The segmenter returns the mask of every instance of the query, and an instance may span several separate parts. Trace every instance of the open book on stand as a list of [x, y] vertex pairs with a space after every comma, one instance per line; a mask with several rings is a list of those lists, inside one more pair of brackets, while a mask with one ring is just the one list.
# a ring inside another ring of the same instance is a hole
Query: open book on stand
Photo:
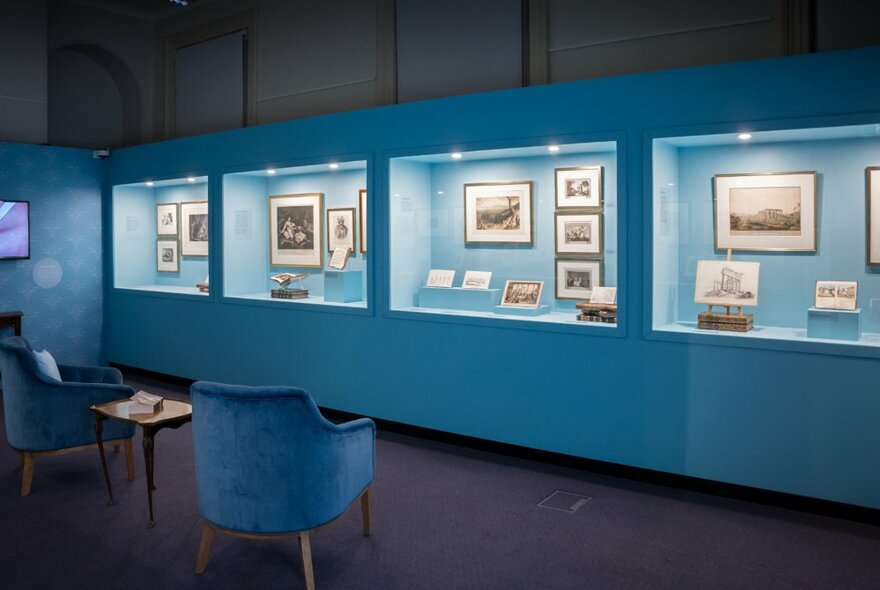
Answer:
[[163, 401], [162, 397], [141, 390], [132, 395], [129, 401], [128, 412], [129, 416], [146, 415], [152, 415], [158, 412], [162, 409]]

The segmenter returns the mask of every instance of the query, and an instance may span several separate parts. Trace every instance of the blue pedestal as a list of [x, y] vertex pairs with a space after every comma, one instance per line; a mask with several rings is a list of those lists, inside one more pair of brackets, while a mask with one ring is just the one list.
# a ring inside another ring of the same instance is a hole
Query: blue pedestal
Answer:
[[421, 287], [418, 296], [418, 306], [445, 309], [468, 311], [488, 312], [501, 301], [501, 289], [472, 289], [437, 287]]
[[334, 302], [343, 303], [360, 301], [363, 299], [362, 288], [362, 270], [326, 270], [324, 273], [324, 300], [327, 302]]
[[860, 320], [861, 310], [857, 309], [853, 311], [822, 309], [812, 307], [808, 309], [807, 326], [807, 337], [812, 338], [834, 339], [856, 341], [860, 340]]
[[536, 316], [546, 314], [550, 312], [550, 306], [546, 305], [539, 305], [537, 308], [523, 307], [501, 306], [499, 305], [494, 307], [494, 313], [499, 314], [525, 316]]

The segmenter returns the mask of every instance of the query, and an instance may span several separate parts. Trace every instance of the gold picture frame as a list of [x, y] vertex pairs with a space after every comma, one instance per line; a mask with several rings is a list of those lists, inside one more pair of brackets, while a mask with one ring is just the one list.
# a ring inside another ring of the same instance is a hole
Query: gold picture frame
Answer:
[[533, 181], [500, 182], [468, 183], [464, 185], [464, 240], [466, 245], [495, 244], [520, 245], [534, 245]]

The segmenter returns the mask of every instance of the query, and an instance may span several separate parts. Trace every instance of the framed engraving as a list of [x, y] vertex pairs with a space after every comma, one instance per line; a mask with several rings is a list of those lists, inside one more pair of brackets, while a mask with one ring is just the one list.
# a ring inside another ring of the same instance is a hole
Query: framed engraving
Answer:
[[556, 208], [601, 208], [603, 199], [602, 172], [602, 166], [592, 167], [572, 167], [555, 169], [555, 182]]
[[271, 266], [302, 267], [323, 267], [322, 215], [323, 193], [307, 193], [299, 194], [269, 196], [269, 250]]
[[601, 255], [603, 251], [602, 224], [602, 213], [563, 213], [557, 212], [555, 218], [555, 239], [557, 255]]
[[853, 311], [856, 309], [858, 284], [856, 281], [830, 281], [816, 280], [815, 297], [815, 308], [820, 309], [831, 309]]
[[181, 256], [208, 256], [209, 246], [208, 235], [208, 201], [199, 201], [197, 202], [180, 202], [180, 213], [182, 234], [181, 239]]
[[359, 215], [360, 237], [360, 253], [367, 253], [367, 193], [366, 189], [359, 189]]
[[492, 273], [491, 271], [466, 271], [463, 278], [461, 287], [464, 289], [488, 289], [490, 284]]
[[866, 234], [867, 238], [866, 251], [866, 261], [869, 266], [875, 266], [880, 265], [880, 166], [873, 166], [866, 168], [866, 219], [867, 223]]
[[543, 281], [508, 280], [505, 284], [501, 302], [501, 306], [522, 307], [535, 308], [539, 306], [544, 283]]
[[428, 287], [442, 287], [447, 288], [452, 287], [454, 278], [455, 270], [447, 270], [431, 269], [427, 278], [426, 285]]
[[179, 272], [180, 253], [179, 246], [179, 241], [176, 239], [157, 239], [157, 272]]
[[790, 173], [751, 174], [727, 174], [714, 176], [715, 232], [715, 249], [762, 251], [816, 251], [817, 218], [816, 213], [816, 172], [794, 172]]
[[557, 259], [555, 276], [556, 290], [556, 299], [574, 299], [584, 301], [590, 301], [594, 288], [602, 284], [602, 260], [579, 260]]
[[697, 265], [694, 302], [712, 305], [731, 306], [756, 306], [758, 302], [758, 290], [760, 262], [750, 262], [710, 260], [698, 260]]
[[465, 244], [533, 244], [532, 181], [511, 182], [473, 183], [464, 185]]
[[327, 209], [327, 234], [328, 252], [332, 252], [339, 248], [348, 248], [353, 254], [356, 244], [356, 208], [339, 208], [337, 209]]
[[157, 213], [157, 236], [177, 236], [179, 231], [179, 207], [178, 203], [162, 203], [156, 205]]

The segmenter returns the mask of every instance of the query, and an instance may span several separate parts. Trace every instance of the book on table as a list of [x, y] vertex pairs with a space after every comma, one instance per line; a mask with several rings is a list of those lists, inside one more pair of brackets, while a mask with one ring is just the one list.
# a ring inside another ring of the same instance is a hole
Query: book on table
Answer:
[[128, 412], [129, 416], [153, 415], [161, 410], [163, 397], [141, 390], [129, 398]]

